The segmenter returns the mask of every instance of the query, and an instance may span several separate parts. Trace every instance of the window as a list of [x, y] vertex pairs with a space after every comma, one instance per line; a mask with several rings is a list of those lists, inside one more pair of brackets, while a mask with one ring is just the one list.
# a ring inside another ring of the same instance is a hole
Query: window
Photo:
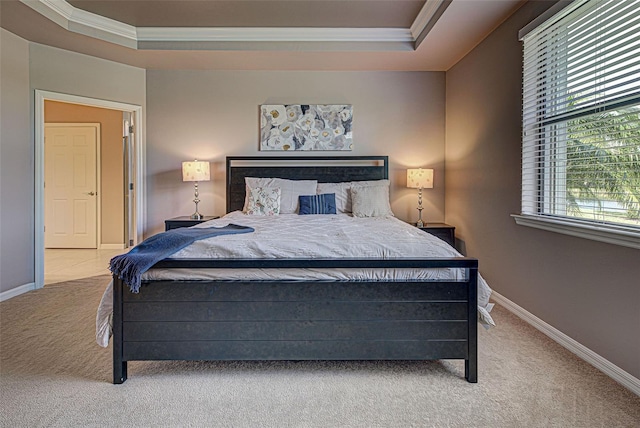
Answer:
[[515, 216], [518, 223], [582, 236], [597, 231], [597, 239], [640, 248], [640, 8], [637, 0], [576, 0], [524, 36], [523, 91], [522, 216]]

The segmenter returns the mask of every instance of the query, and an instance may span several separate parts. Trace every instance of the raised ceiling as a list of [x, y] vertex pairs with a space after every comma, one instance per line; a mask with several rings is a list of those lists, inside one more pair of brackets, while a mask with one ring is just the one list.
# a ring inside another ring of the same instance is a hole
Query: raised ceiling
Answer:
[[137, 27], [345, 27], [374, 28], [378, 27], [405, 28], [410, 27], [426, 2], [422, 0], [341, 0], [299, 0], [295, 1], [251, 0], [220, 0], [216, 1], [188, 0], [168, 0], [164, 1], [150, 0], [124, 1], [120, 0], [67, 0], [68, 3], [77, 8]]
[[146, 0], [0, 0], [0, 22], [2, 27], [30, 41], [149, 69], [288, 70], [375, 70], [442, 71], [449, 69], [521, 5], [523, 0], [198, 0], [165, 1]]

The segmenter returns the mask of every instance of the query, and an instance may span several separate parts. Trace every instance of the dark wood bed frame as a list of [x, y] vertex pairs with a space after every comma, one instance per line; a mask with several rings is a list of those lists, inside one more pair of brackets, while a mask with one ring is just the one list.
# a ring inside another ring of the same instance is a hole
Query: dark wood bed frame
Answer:
[[[235, 281], [225, 280], [143, 281], [140, 292], [135, 295], [124, 282], [114, 277], [113, 348], [113, 383], [120, 384], [127, 380], [127, 362], [139, 360], [412, 360], [465, 359], [465, 379], [477, 383], [477, 260], [469, 258], [438, 258], [433, 259], [166, 259], [153, 266], [158, 268], [275, 269], [309, 268], [459, 268], [467, 272], [463, 280], [439, 281], [295, 281], [287, 280]], [[227, 212], [242, 209], [245, 192], [244, 176], [296, 179], [316, 179], [320, 182], [334, 182], [388, 179], [388, 160], [387, 156], [280, 157], [227, 157]]]

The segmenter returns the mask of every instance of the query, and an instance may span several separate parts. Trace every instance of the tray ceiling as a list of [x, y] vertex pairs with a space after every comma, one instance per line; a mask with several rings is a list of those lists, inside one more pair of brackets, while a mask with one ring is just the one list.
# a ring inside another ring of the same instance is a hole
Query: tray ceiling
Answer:
[[169, 68], [271, 70], [447, 70], [521, 5], [521, 0], [198, 0], [67, 0], [1, 0], [0, 19], [2, 27], [30, 41], [116, 61], [144, 68]]
[[395, 28], [409, 28], [413, 23], [425, 4], [426, 0], [299, 0], [295, 1], [251, 0], [221, 0], [217, 1], [187, 0], [142, 0], [133, 1], [111, 0], [67, 0], [68, 3], [77, 8], [137, 27], [315, 27], [374, 28], [378, 27]]

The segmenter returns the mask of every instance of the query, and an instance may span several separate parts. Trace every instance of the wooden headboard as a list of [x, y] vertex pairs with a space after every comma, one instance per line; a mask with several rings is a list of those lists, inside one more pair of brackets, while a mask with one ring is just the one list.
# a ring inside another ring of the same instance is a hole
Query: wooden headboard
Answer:
[[389, 175], [388, 166], [388, 156], [331, 156], [327, 157], [315, 156], [280, 156], [274, 157], [244, 156], [231, 156], [226, 158], [227, 184], [226, 188], [227, 196], [227, 212], [242, 210], [245, 198], [245, 177], [278, 178], [297, 180], [316, 180], [323, 183], [330, 183], [354, 181], [388, 179]]

